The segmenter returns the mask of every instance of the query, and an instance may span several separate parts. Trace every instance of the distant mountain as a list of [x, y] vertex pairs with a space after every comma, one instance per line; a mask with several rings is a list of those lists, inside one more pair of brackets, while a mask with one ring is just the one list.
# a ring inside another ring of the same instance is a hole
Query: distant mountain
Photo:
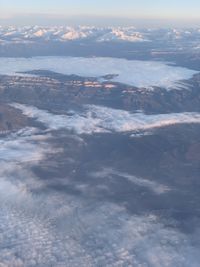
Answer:
[[28, 41], [33, 42], [37, 40], [49, 41], [49, 40], [62, 42], [76, 40], [88, 39], [97, 42], [125, 42], [143, 42], [155, 40], [155, 38], [158, 40], [181, 40], [190, 38], [193, 39], [199, 39], [200, 35], [200, 29], [184, 29], [180, 30], [174, 29], [137, 29], [134, 27], [109, 27], [103, 28], [82, 26], [78, 27], [70, 27], [58, 26], [50, 27], [30, 26], [18, 27], [12, 26], [6, 27], [0, 26], [0, 43], [12, 42], [19, 43], [27, 42]]
[[141, 33], [137, 31], [134, 27], [128, 28], [106, 28], [84, 27], [85, 26], [79, 27], [43, 27], [35, 26], [33, 27], [0, 27], [0, 36], [1, 42], [7, 41], [14, 42], [34, 41], [38, 39], [44, 40], [65, 41], [77, 40], [86, 39], [91, 39], [95, 41], [124, 41], [135, 42], [146, 41], [146, 37]]
[[0, 27], [0, 43], [12, 42], [17, 43], [30, 42], [34, 42], [38, 40], [49, 41], [51, 40], [63, 42], [67, 41], [88, 39], [97, 42], [125, 42], [142, 42], [151, 41], [155, 39], [155, 37], [162, 40], [178, 40], [192, 38], [200, 38], [200, 29], [188, 29], [184, 30], [170, 29], [160, 30], [162, 29], [137, 29], [133, 27], [112, 27], [102, 28], [81, 26], [79, 27], [65, 27], [61, 26], [49, 27], [32, 26], [18, 27], [10, 26], [8, 27]]

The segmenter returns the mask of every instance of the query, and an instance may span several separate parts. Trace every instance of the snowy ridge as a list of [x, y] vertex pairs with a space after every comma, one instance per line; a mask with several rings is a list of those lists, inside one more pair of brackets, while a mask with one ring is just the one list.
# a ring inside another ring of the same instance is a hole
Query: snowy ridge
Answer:
[[78, 27], [43, 27], [35, 26], [33, 27], [0, 27], [0, 39], [14, 42], [18, 42], [19, 40], [23, 41], [27, 40], [32, 41], [39, 39], [47, 41], [53, 40], [56, 41], [66, 41], [86, 39], [92, 39], [95, 41], [119, 41], [138, 42], [145, 41], [145, 37], [143, 37], [143, 34], [136, 31], [134, 27], [126, 28], [107, 28], [85, 27], [84, 26]]
[[101, 42], [118, 41], [136, 42], [141, 42], [148, 41], [145, 36], [141, 33], [132, 28], [114, 28], [112, 29], [103, 35], [98, 38], [97, 40]]
[[143, 42], [156, 40], [176, 41], [183, 40], [187, 41], [192, 38], [196, 41], [198, 41], [200, 37], [200, 30], [198, 29], [137, 29], [134, 27], [107, 27], [103, 28], [95, 27], [81, 26], [77, 27], [61, 26], [46, 27], [34, 26], [30, 26], [18, 27], [12, 26], [6, 27], [0, 26], [0, 44], [8, 42], [14, 43], [18, 43], [42, 41], [58, 41], [62, 42], [84, 40], [88, 40], [96, 42]]

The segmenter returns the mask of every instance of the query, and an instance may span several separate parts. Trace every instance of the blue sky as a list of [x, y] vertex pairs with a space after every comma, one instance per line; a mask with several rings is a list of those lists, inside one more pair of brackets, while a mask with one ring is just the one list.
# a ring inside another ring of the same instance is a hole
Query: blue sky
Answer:
[[27, 16], [28, 13], [37, 16], [43, 14], [50, 15], [50, 14], [58, 17], [89, 16], [96, 17], [94, 16], [114, 17], [136, 19], [191, 19], [189, 20], [200, 19], [200, 0], [0, 0], [0, 19], [14, 17], [18, 15]]

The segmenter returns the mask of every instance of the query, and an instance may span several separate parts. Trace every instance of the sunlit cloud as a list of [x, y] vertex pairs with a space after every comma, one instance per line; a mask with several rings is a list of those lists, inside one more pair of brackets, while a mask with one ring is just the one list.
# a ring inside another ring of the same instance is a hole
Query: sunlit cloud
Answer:
[[157, 114], [155, 115], [147, 115], [143, 113], [132, 113], [127, 111], [116, 109], [109, 108], [101, 106], [89, 105], [85, 106], [85, 108], [82, 112], [74, 111], [70, 111], [70, 115], [56, 115], [44, 110], [41, 110], [35, 107], [14, 103], [12, 106], [22, 111], [25, 116], [35, 119], [40, 122], [44, 124], [48, 129], [53, 130], [66, 129], [70, 131], [73, 131], [78, 134], [108, 133], [117, 132], [126, 133], [149, 132], [156, 129], [160, 128], [174, 125], [179, 124], [183, 124], [200, 123], [200, 113], [190, 113], [185, 112], [181, 113]]

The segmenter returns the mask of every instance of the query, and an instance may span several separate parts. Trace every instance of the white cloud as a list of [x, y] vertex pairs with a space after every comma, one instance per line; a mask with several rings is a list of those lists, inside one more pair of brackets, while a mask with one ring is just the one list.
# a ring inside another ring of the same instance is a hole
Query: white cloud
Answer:
[[[197, 267], [200, 260], [198, 246], [193, 246], [192, 241], [193, 236], [186, 235], [175, 228], [167, 228], [161, 219], [151, 214], [133, 215], [129, 214], [123, 206], [88, 198], [87, 186], [80, 186], [83, 190], [81, 195], [61, 194], [55, 190], [48, 190], [49, 179], [38, 179], [30, 169], [45, 159], [47, 153], [55, 152], [48, 141], [49, 137], [32, 129], [26, 128], [1, 141], [0, 160], [1, 167], [0, 172], [0, 267], [22, 267], [67, 266], [74, 267], [81, 266], [85, 267], [100, 266], [110, 267], [127, 266], [172, 267], [176, 266], [187, 267]], [[112, 175], [118, 175], [138, 185], [154, 190], [155, 183], [113, 170], [106, 170]], [[158, 188], [162, 191], [163, 187], [159, 184]], [[29, 162], [25, 161], [25, 154]], [[33, 193], [36, 188], [38, 193]], [[67, 185], [67, 177], [64, 184]]]
[[[41, 132], [33, 128], [25, 128], [0, 140], [0, 267], [9, 267], [78, 266], [89, 267], [97, 266], [114, 267], [125, 266], [172, 267], [176, 266], [187, 267], [197, 267], [200, 261], [198, 241], [198, 233], [188, 235], [181, 232], [175, 227], [167, 227], [168, 222], [166, 217], [161, 219], [150, 212], [148, 214], [132, 215], [121, 205], [104, 201], [99, 201], [95, 198], [95, 187], [92, 187], [94, 195], [91, 194], [91, 186], [84, 184], [84, 180], [80, 183], [75, 183], [74, 188], [81, 191], [81, 195], [61, 194], [56, 190], [49, 189], [49, 185], [56, 185], [64, 187], [73, 186], [72, 180], [66, 179], [40, 179], [32, 172], [32, 167], [42, 163], [50, 153], [55, 153], [59, 151], [52, 147], [50, 140], [51, 136], [46, 131]], [[65, 128], [79, 133], [110, 132], [115, 131], [119, 132], [148, 130], [176, 123], [200, 122], [200, 115], [196, 113], [187, 113], [156, 115], [134, 114], [125, 111], [90, 105], [83, 108], [82, 112], [70, 112], [70, 115], [57, 115], [29, 106], [14, 104], [16, 108], [20, 109], [27, 116], [42, 122], [50, 129], [56, 129]], [[153, 192], [158, 198], [169, 192], [170, 188], [156, 181], [146, 179], [112, 169], [104, 168], [100, 171], [90, 173], [91, 177], [99, 179], [107, 177], [111, 177], [113, 183], [118, 178], [127, 180], [135, 185]], [[113, 190], [106, 184], [99, 183], [108, 190]], [[197, 244], [193, 243], [194, 238], [197, 238]], [[193, 231], [198, 231], [198, 227]]]
[[112, 178], [113, 180], [113, 181], [118, 179], [118, 177], [125, 179], [138, 186], [141, 187], [145, 188], [153, 192], [154, 193], [159, 195], [160, 194], [167, 193], [170, 189], [169, 187], [152, 180], [148, 180], [140, 177], [136, 177], [136, 176], [114, 170], [110, 168], [104, 168], [102, 170], [91, 174], [93, 176], [101, 178], [108, 178], [106, 179]]
[[[183, 86], [181, 80], [186, 80], [191, 78], [196, 73], [196, 71], [180, 67], [167, 65], [166, 63], [149, 61], [140, 61], [112, 58], [91, 58], [69, 57], [34, 57], [32, 58], [0, 58], [0, 74], [10, 75], [14, 75], [18, 72], [22, 72], [34, 70], [48, 70], [69, 75], [74, 74], [86, 77], [98, 77], [110, 74], [114, 74], [119, 75], [112, 79], [113, 81], [131, 85], [137, 87], [152, 88], [152, 86], [159, 86], [168, 89], [172, 89], [174, 88], [179, 89]], [[18, 73], [17, 75], [23, 75]]]
[[45, 124], [48, 128], [52, 130], [62, 129], [67, 129], [75, 132], [79, 134], [89, 134], [103, 132], [101, 133], [108, 132], [106, 133], [113, 132], [135, 132], [140, 131], [148, 133], [151, 130], [158, 128], [172, 125], [176, 124], [191, 123], [200, 123], [200, 113], [175, 113], [165, 114], [147, 115], [143, 113], [132, 113], [127, 111], [109, 108], [101, 106], [89, 105], [85, 106], [84, 111], [80, 112], [73, 112], [69, 115], [56, 115], [44, 110], [40, 110], [35, 107], [18, 104], [13, 104], [14, 107], [21, 110], [23, 114]]

